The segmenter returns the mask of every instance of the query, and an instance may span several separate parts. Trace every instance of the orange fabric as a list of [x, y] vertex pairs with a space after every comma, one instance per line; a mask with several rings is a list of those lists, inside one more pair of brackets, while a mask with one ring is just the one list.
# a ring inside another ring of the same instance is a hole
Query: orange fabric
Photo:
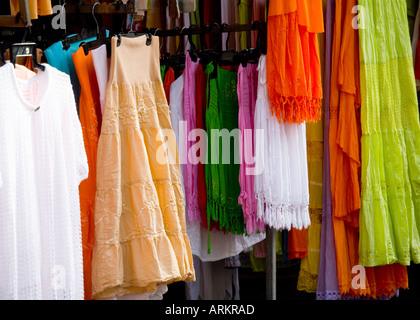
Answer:
[[298, 259], [302, 259], [308, 255], [307, 249], [308, 245], [307, 235], [309, 234], [307, 229], [298, 230], [292, 227], [292, 230], [288, 232], [287, 250], [288, 260]]
[[272, 113], [277, 115], [279, 122], [297, 123], [308, 122], [316, 122], [321, 119], [322, 114], [321, 109], [322, 92], [320, 58], [317, 34], [324, 31], [322, 4], [321, 0], [297, 0], [291, 1], [279, 0], [270, 2], [268, 22], [267, 57], [267, 79], [269, 95], [272, 105]]
[[324, 26], [323, 11], [322, 0], [300, 0], [300, 5], [298, 2], [298, 13], [301, 7], [308, 15], [304, 21], [299, 21], [300, 24], [307, 26], [309, 32], [314, 33], [324, 33]]
[[34, 71], [34, 69], [32, 57], [28, 57], [26, 60], [25, 65], [26, 68], [32, 71]]
[[272, 16], [281, 15], [297, 11], [297, 0], [271, 0], [269, 4], [269, 8], [268, 17]]
[[[53, 14], [51, 0], [28, 0], [29, 9], [30, 15], [31, 20], [38, 19], [38, 15], [42, 16], [51, 15]], [[18, 0], [10, 0], [11, 14], [15, 15], [20, 11], [19, 4]]]
[[306, 26], [309, 32], [318, 33], [324, 32], [324, 26], [323, 11], [322, 0], [274, 0], [270, 1], [269, 12], [268, 17], [273, 16], [282, 15], [294, 12], [297, 12], [297, 19], [298, 24], [302, 26]]
[[360, 168], [361, 164], [360, 153], [361, 130], [360, 113], [361, 97], [360, 92], [358, 31], [352, 28], [351, 22], [354, 16], [351, 11], [357, 0], [336, 1], [336, 6], [332, 61], [330, 108], [330, 136], [331, 186], [333, 209], [333, 224], [336, 248], [337, 274], [339, 284], [340, 294], [344, 296], [366, 296], [372, 298], [378, 298], [384, 295], [393, 295], [398, 288], [408, 288], [407, 268], [400, 265], [366, 268], [366, 289], [355, 290], [352, 286], [353, 276], [352, 271], [353, 267], [358, 265], [359, 232], [360, 188]]
[[84, 272], [85, 300], [91, 300], [92, 256], [95, 239], [94, 229], [94, 208], [96, 188], [96, 172], [97, 152], [99, 136], [100, 120], [100, 105], [99, 90], [91, 54], [85, 56], [83, 48], [79, 48], [72, 56], [79, 81], [81, 85], [81, 93], [79, 107], [79, 114], [89, 166], [89, 177], [81, 183], [79, 189], [80, 195], [81, 211], [82, 237]]

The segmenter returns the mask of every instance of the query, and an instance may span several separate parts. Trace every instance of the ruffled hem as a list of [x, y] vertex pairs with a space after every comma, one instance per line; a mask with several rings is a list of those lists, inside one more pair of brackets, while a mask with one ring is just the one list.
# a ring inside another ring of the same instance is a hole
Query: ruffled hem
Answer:
[[266, 225], [276, 230], [287, 230], [289, 231], [293, 228], [298, 230], [307, 229], [311, 225], [311, 221], [309, 211], [309, 205], [275, 205], [271, 203], [267, 203], [263, 198], [257, 197], [258, 205], [257, 216], [264, 221]]
[[355, 291], [351, 285], [340, 286], [341, 297], [347, 297], [350, 299], [359, 299], [363, 300], [367, 299], [380, 300], [385, 300], [390, 299], [398, 294], [400, 289], [408, 289], [408, 279], [403, 280], [387, 281], [377, 281], [371, 284], [367, 284], [366, 289], [360, 289]]
[[170, 235], [168, 235], [163, 232], [158, 235], [141, 238], [137, 238], [131, 239], [125, 242], [99, 244], [95, 247], [93, 257], [93, 264], [100, 262], [93, 270], [92, 275], [92, 298], [99, 300], [106, 299], [127, 294], [134, 294], [148, 292], [154, 292], [157, 284], [170, 284], [179, 281], [184, 281], [186, 282], [195, 281], [195, 274], [192, 255], [189, 251], [188, 255], [186, 249], [189, 245], [188, 235], [182, 233]]

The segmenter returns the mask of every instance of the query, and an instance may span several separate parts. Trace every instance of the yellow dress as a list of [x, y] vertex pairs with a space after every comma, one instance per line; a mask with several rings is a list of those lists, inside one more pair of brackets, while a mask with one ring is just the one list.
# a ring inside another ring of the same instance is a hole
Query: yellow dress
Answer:
[[323, 120], [316, 123], [307, 123], [307, 139], [308, 161], [309, 186], [310, 200], [309, 209], [310, 213], [311, 223], [307, 231], [308, 241], [308, 253], [306, 257], [301, 260], [301, 267], [298, 279], [297, 290], [311, 293], [316, 292], [318, 276], [321, 238], [322, 220], [323, 179]]
[[[117, 46], [117, 37], [113, 37], [111, 45], [112, 49], [110, 72], [101, 134], [98, 146], [97, 175], [97, 189], [95, 203], [95, 243], [92, 261], [92, 294], [94, 299], [106, 299], [118, 296], [148, 292], [155, 292], [157, 284], [169, 284], [176, 281], [195, 281], [193, 262], [189, 240], [186, 233], [184, 200], [174, 134], [170, 123], [169, 108], [165, 95], [159, 69], [159, 38], [153, 36], [150, 47], [146, 45], [146, 35], [133, 38], [121, 37], [121, 46]], [[176, 156], [170, 162], [169, 151]], [[167, 142], [165, 136], [170, 138]]]
[[[315, 123], [307, 123], [307, 139], [308, 161], [309, 186], [310, 200], [309, 210], [310, 210], [311, 225], [308, 229], [307, 234], [308, 240], [308, 254], [306, 258], [301, 259], [301, 266], [298, 279], [297, 290], [313, 293], [317, 291], [317, 287], [319, 267], [321, 240], [323, 197], [323, 154], [324, 132], [323, 128], [324, 124], [324, 119]], [[325, 41], [324, 34], [319, 34], [318, 37], [320, 45], [321, 69], [321, 74], [324, 78], [324, 62], [325, 58], [324, 45]], [[323, 1], [323, 7], [326, 8], [326, 1]]]

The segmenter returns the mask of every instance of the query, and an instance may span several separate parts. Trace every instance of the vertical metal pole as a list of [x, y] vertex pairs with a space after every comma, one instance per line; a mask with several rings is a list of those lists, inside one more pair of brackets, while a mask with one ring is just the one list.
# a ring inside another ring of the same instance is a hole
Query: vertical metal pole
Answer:
[[26, 27], [31, 27], [32, 25], [31, 20], [29, 7], [28, 0], [19, 0], [19, 7], [23, 21], [25, 22]]
[[276, 230], [267, 227], [266, 230], [266, 300], [273, 300], [273, 301], [277, 299], [277, 295], [276, 288], [277, 283], [276, 270], [277, 272], [276, 263]]

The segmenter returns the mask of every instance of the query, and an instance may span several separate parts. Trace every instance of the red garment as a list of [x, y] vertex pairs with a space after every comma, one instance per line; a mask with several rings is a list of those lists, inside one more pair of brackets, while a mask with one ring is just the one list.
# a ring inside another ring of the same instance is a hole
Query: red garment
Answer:
[[417, 45], [417, 47], [415, 59], [415, 77], [416, 79], [420, 79], [420, 40]]
[[[202, 20], [202, 25], [208, 25], [206, 24], [212, 25], [216, 23], [221, 24], [221, 8], [220, 1], [208, 0], [201, 0], [200, 7], [202, 14], [203, 19]], [[205, 42], [208, 49], [213, 49], [218, 44], [219, 36], [218, 34], [205, 34]], [[203, 47], [205, 45], [202, 43]]]
[[169, 106], [170, 103], [170, 88], [172, 84], [175, 80], [175, 73], [172, 67], [170, 67], [167, 71], [164, 78], [164, 82], [163, 84], [165, 93], [167, 100]]
[[[207, 76], [201, 64], [200, 63], [197, 69], [196, 80], [196, 114], [197, 118], [196, 125], [197, 129], [206, 130], [205, 125], [207, 102]], [[199, 162], [198, 167], [198, 197], [199, 205], [202, 216], [202, 226], [207, 229], [208, 228], [207, 221], [207, 193], [205, 175], [205, 164]], [[219, 224], [212, 220], [210, 222], [210, 230], [220, 230]], [[202, 151], [200, 148], [200, 152]]]

